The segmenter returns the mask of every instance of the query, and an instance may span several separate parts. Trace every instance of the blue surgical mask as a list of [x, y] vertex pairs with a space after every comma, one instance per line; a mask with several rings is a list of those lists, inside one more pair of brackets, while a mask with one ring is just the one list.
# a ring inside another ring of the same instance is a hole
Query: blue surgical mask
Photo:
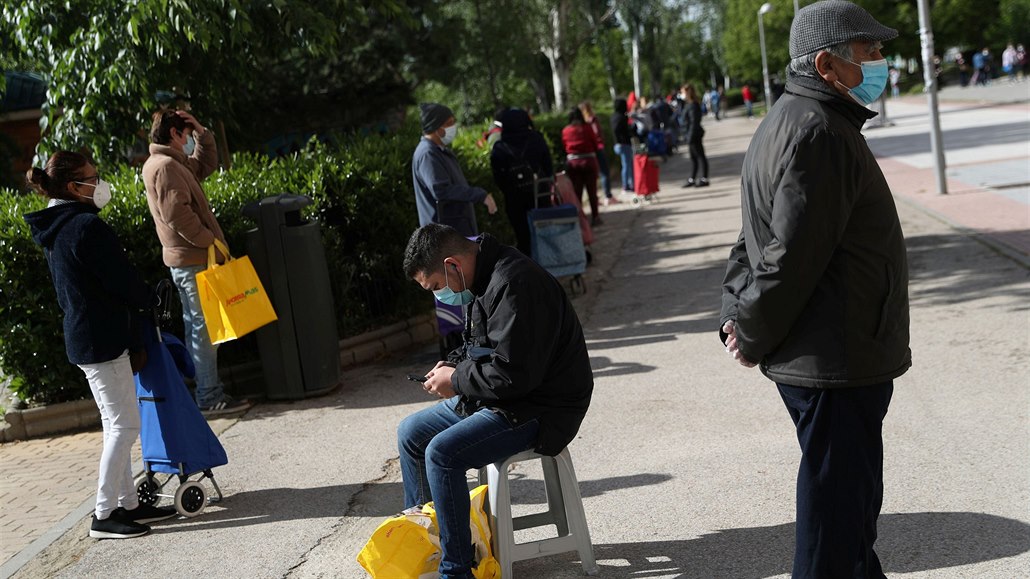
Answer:
[[850, 63], [860, 67], [863, 75], [862, 83], [853, 88], [849, 88], [838, 81], [834, 81], [842, 87], [848, 90], [848, 94], [855, 100], [861, 104], [868, 105], [877, 100], [885, 89], [889, 74], [889, 69], [886, 59], [868, 61], [861, 64], [846, 60]]
[[184, 153], [188, 156], [192, 155], [194, 151], [196, 142], [192, 135], [188, 135], [187, 140], [183, 148]]
[[462, 306], [467, 305], [474, 300], [474, 295], [466, 286], [463, 274], [461, 270], [457, 270], [461, 278], [462, 284], [465, 289], [460, 292], [455, 292], [450, 288], [447, 273], [448, 264], [445, 263], [444, 271], [445, 273], [445, 286], [441, 289], [433, 292], [436, 299], [442, 303], [453, 306]]

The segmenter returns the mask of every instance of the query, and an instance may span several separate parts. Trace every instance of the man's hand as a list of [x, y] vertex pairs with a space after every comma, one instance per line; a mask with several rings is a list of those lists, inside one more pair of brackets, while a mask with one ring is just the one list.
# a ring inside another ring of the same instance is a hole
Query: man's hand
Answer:
[[192, 114], [186, 111], [179, 110], [175, 113], [185, 120], [188, 128], [191, 128], [194, 132], [201, 133], [205, 132], [206, 128], [202, 126]]
[[743, 366], [747, 368], [755, 367], [758, 364], [749, 360], [739, 350], [735, 328], [735, 322], [729, 319], [722, 328], [722, 331], [727, 334], [725, 345], [727, 354], [728, 353]]
[[486, 205], [488, 212], [491, 216], [497, 212], [497, 205], [492, 195], [488, 193], [483, 203]]
[[455, 368], [447, 363], [440, 361], [431, 371], [426, 374], [427, 379], [423, 386], [424, 390], [428, 393], [435, 395], [443, 399], [453, 397], [456, 393], [453, 388], [451, 378]]

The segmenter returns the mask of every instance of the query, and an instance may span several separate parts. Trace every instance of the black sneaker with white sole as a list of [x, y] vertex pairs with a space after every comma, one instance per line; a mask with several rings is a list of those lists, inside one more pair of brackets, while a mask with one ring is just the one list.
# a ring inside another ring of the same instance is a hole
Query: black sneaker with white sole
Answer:
[[124, 539], [133, 538], [145, 535], [150, 532], [150, 527], [130, 520], [126, 520], [114, 513], [107, 518], [99, 520], [94, 513], [89, 535], [91, 538], [102, 539]]
[[115, 512], [119, 518], [142, 524], [147, 524], [162, 521], [177, 516], [177, 511], [171, 507], [158, 507], [144, 503], [140, 503], [138, 507], [131, 510], [127, 510], [119, 507]]

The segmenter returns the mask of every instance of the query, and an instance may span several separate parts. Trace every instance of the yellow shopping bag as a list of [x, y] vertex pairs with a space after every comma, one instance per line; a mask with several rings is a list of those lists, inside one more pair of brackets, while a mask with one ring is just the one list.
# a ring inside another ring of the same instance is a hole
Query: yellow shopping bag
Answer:
[[[411, 509], [380, 524], [356, 558], [359, 563], [374, 579], [437, 579], [441, 555], [435, 510], [431, 502], [418, 509]], [[489, 525], [484, 508], [487, 486], [482, 484], [471, 492], [470, 526], [476, 549], [477, 567], [472, 571], [476, 579], [500, 579], [500, 566], [492, 555]]]
[[[232, 258], [226, 245], [216, 238], [215, 243], [208, 248], [208, 269], [197, 274], [196, 278], [201, 306], [212, 343], [217, 344], [238, 338], [277, 319], [269, 299], [248, 257]], [[215, 248], [227, 258], [224, 265], [217, 264]]]

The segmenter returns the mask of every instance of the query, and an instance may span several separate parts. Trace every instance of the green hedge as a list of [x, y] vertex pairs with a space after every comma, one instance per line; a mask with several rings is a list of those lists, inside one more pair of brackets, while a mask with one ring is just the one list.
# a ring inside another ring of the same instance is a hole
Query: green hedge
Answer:
[[[272, 160], [252, 154], [234, 154], [232, 170], [216, 172], [203, 184], [234, 253], [245, 253], [244, 233], [253, 225], [240, 214], [244, 204], [278, 193], [307, 194], [314, 199], [308, 215], [321, 223], [341, 338], [429, 310], [433, 297], [403, 276], [400, 266], [407, 239], [418, 224], [411, 181], [411, 157], [420, 135], [411, 122], [396, 134], [344, 137], [329, 143], [316, 142], [292, 156]], [[62, 318], [43, 253], [32, 241], [22, 215], [45, 206], [42, 198], [7, 189], [0, 191], [0, 369], [12, 379], [12, 388], [21, 399], [35, 403], [51, 403], [89, 397], [89, 390], [81, 372], [66, 359], [62, 333]], [[98, 167], [100, 174], [111, 183], [116, 197], [101, 214], [118, 233], [132, 261], [150, 283], [169, 276], [161, 261], [160, 247], [146, 203], [144, 187], [137, 168], [123, 167]], [[460, 132], [454, 146], [469, 182], [494, 192], [487, 150], [475, 147], [475, 140], [485, 127]], [[490, 217], [482, 206], [477, 208], [480, 228], [509, 243], [514, 239], [503, 210]]]

